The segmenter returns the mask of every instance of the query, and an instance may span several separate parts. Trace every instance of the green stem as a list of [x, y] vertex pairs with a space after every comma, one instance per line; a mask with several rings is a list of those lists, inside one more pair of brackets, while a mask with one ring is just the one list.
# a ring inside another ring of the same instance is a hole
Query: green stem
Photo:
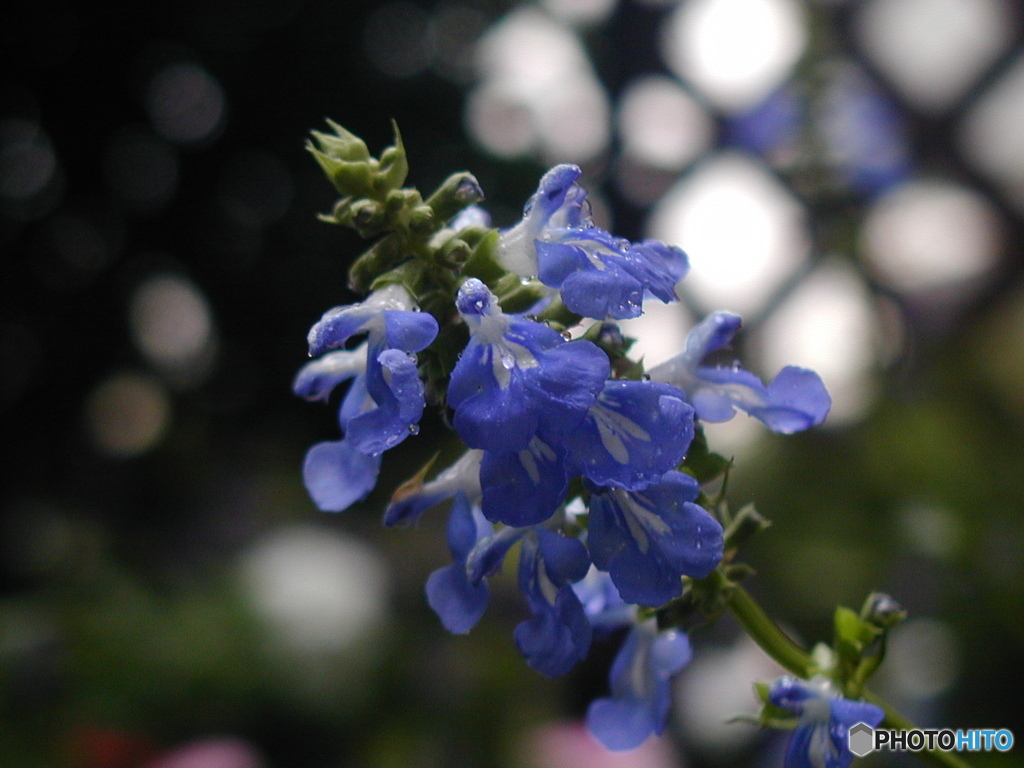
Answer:
[[[728, 606], [748, 634], [767, 654], [784, 668], [803, 679], [807, 679], [820, 671], [811, 656], [780, 630], [749, 593], [740, 585], [727, 585], [724, 575], [716, 571], [712, 576], [726, 589]], [[863, 693], [864, 699], [880, 707], [885, 715], [882, 725], [893, 730], [916, 730], [916, 725], [875, 694], [865, 689]], [[970, 768], [969, 764], [954, 753], [933, 749], [919, 752], [921, 759], [938, 768]]]
[[[751, 638], [773, 659], [787, 670], [802, 678], [809, 678], [817, 669], [811, 657], [791, 639], [783, 633], [748, 592], [740, 585], [732, 585], [728, 590], [728, 606]], [[719, 575], [720, 579], [724, 580], [724, 576]]]

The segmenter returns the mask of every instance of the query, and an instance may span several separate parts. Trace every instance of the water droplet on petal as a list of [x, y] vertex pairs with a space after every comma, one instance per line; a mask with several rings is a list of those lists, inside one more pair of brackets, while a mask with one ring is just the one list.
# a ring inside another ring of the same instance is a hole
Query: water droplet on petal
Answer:
[[411, 435], [416, 435], [419, 433], [420, 429], [419, 425], [415, 423], [409, 425], [408, 430]]
[[650, 374], [645, 373], [641, 375], [641, 380], [644, 381], [651, 381], [651, 377]]
[[572, 340], [572, 336], [571, 332], [568, 331], [564, 331], [560, 334], [565, 341], [568, 341]]

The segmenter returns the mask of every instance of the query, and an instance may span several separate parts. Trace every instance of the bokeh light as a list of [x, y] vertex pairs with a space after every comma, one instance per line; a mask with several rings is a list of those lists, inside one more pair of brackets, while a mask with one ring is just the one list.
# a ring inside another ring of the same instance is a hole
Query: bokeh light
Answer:
[[807, 256], [809, 245], [803, 210], [791, 194], [752, 160], [742, 155], [726, 153], [707, 160], [666, 195], [652, 213], [648, 226], [651, 237], [680, 245], [690, 256], [692, 270], [684, 282], [686, 292], [695, 297], [705, 309], [728, 309], [743, 314], [760, 310], [774, 291], [802, 265]]
[[117, 373], [102, 381], [90, 394], [86, 407], [86, 421], [92, 441], [100, 451], [114, 458], [128, 458], [140, 455], [154, 448], [163, 438], [169, 424], [171, 409], [170, 399], [165, 389], [150, 377], [135, 373]]
[[1003, 0], [870, 0], [858, 17], [859, 38], [870, 56], [909, 100], [921, 109], [939, 111], [949, 107], [975, 80], [1012, 39], [1013, 25], [1009, 7]]
[[961, 651], [959, 642], [952, 628], [945, 622], [935, 618], [919, 617], [910, 619], [892, 632], [887, 647], [886, 679], [900, 695], [915, 701], [928, 701], [945, 692], [956, 680], [960, 671]]
[[263, 768], [265, 764], [258, 752], [246, 742], [236, 738], [221, 737], [201, 740], [180, 746], [147, 763], [143, 768]]
[[489, 151], [499, 156], [512, 157], [536, 153], [548, 162], [565, 161], [583, 162], [595, 157], [607, 147], [610, 131], [610, 108], [605, 90], [596, 77], [578, 38], [573, 31], [540, 10], [525, 7], [511, 12], [490, 28], [479, 42], [480, 82], [469, 95], [466, 114], [467, 126], [473, 138]]
[[208, 373], [215, 349], [215, 341], [213, 321], [207, 301], [194, 284], [179, 275], [159, 274], [144, 280], [133, 293], [129, 310], [129, 320], [135, 343], [151, 365], [178, 385], [195, 385]]
[[978, 99], [963, 123], [961, 137], [965, 152], [976, 167], [999, 185], [1018, 210], [1024, 210], [1024, 133], [1019, 129], [1024, 122], [1024, 58], [1018, 57], [1012, 66], [1005, 71], [994, 85]]
[[617, 0], [542, 0], [542, 6], [554, 16], [562, 20], [573, 24], [586, 25], [598, 24], [607, 20], [617, 5]]
[[714, 128], [709, 116], [690, 94], [676, 81], [666, 76], [649, 74], [640, 76], [629, 83], [620, 97], [617, 116], [618, 130], [622, 141], [623, 151], [627, 156], [649, 166], [669, 170], [681, 170], [709, 148], [712, 140]]
[[224, 92], [217, 80], [205, 69], [193, 63], [179, 62], [164, 67], [153, 76], [146, 89], [145, 105], [155, 131], [170, 142], [187, 145], [200, 143], [212, 139], [223, 126], [226, 112], [226, 101]]
[[720, 108], [732, 112], [751, 107], [766, 96], [785, 77], [800, 55], [805, 44], [805, 30], [800, 5], [792, 0], [692, 0], [677, 7], [664, 30], [662, 49], [664, 57], [672, 71], [694, 85]]
[[245, 553], [239, 565], [239, 573], [256, 610], [269, 624], [275, 636], [290, 650], [301, 655], [319, 655], [339, 652], [370, 641], [380, 630], [387, 611], [387, 572], [384, 564], [372, 548], [351, 537], [316, 524], [283, 527], [268, 534]]
[[676, 719], [681, 725], [688, 744], [700, 753], [713, 755], [720, 761], [735, 759], [759, 738], [758, 730], [745, 724], [736, 722], [737, 717], [756, 716], [758, 704], [751, 686], [751, 680], [769, 680], [777, 677], [784, 671], [773, 661], [746, 635], [742, 635], [729, 645], [718, 646], [707, 644], [699, 647], [693, 661], [674, 688], [674, 700]]
[[995, 210], [981, 195], [963, 186], [944, 180], [919, 180], [902, 185], [876, 202], [866, 218], [862, 235], [862, 247], [871, 264], [884, 282], [899, 291], [916, 292], [939, 288], [959, 287], [958, 296], [966, 298], [969, 281], [976, 281], [995, 268], [1001, 248], [999, 220]]

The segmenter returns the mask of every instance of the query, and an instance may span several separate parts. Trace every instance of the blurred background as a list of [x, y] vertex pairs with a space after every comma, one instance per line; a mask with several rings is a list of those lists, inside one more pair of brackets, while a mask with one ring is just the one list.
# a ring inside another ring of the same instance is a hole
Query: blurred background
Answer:
[[[0, 493], [0, 765], [21, 768], [212, 768], [780, 766], [784, 739], [727, 720], [755, 709], [749, 682], [778, 674], [728, 619], [693, 635], [697, 659], [679, 678], [669, 734], [623, 756], [605, 754], [581, 731], [586, 702], [603, 693], [615, 643], [598, 643], [588, 661], [564, 679], [551, 681], [527, 669], [511, 642], [511, 628], [526, 615], [510, 571], [492, 581], [492, 607], [469, 637], [448, 637], [426, 605], [421, 588], [430, 571], [449, 562], [438, 511], [410, 530], [383, 531], [378, 520], [387, 495], [447, 437], [438, 418], [387, 456], [377, 492], [338, 517], [316, 512], [300, 481], [304, 450], [338, 431], [330, 409], [292, 397], [289, 382], [305, 358], [305, 331], [327, 308], [347, 302], [346, 265], [364, 246], [354, 234], [315, 220], [335, 198], [302, 143], [328, 116], [365, 138], [377, 154], [398, 120], [410, 156], [410, 183], [427, 192], [455, 169], [478, 175], [497, 225], [512, 225], [543, 169], [560, 160], [580, 163], [601, 224], [628, 238], [655, 237], [684, 246], [694, 265], [682, 302], [626, 324], [649, 363], [668, 358], [705, 311], [731, 308], [747, 320], [735, 352], [765, 377], [792, 363], [820, 370], [837, 404], [826, 425], [810, 434], [776, 439], [742, 416], [709, 432], [713, 447], [737, 458], [730, 491], [736, 507], [753, 499], [774, 524], [747, 553], [759, 573], [750, 588], [787, 628], [810, 643], [830, 639], [834, 605], [858, 607], [871, 589], [888, 591], [910, 611], [875, 687], [928, 726], [1022, 728], [1024, 665], [1024, 259], [1024, 18], [1013, 0], [439, 0], [190, 0], [112, 5], [35, 0], [0, 14], [0, 415], [5, 445]], [[971, 756], [978, 765], [1021, 765], [1020, 752]]]

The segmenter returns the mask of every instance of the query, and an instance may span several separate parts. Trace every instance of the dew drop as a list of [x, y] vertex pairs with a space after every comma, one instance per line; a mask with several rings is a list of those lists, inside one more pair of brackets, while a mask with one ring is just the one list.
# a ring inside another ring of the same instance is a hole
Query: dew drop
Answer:
[[408, 430], [411, 435], [416, 435], [419, 433], [420, 429], [419, 425], [415, 423], [409, 425]]
[[567, 331], [563, 331], [560, 335], [564, 340], [568, 341], [572, 340], [572, 336], [571, 332]]
[[651, 377], [650, 374], [645, 373], [641, 375], [641, 380], [647, 382], [647, 381], [651, 381]]

